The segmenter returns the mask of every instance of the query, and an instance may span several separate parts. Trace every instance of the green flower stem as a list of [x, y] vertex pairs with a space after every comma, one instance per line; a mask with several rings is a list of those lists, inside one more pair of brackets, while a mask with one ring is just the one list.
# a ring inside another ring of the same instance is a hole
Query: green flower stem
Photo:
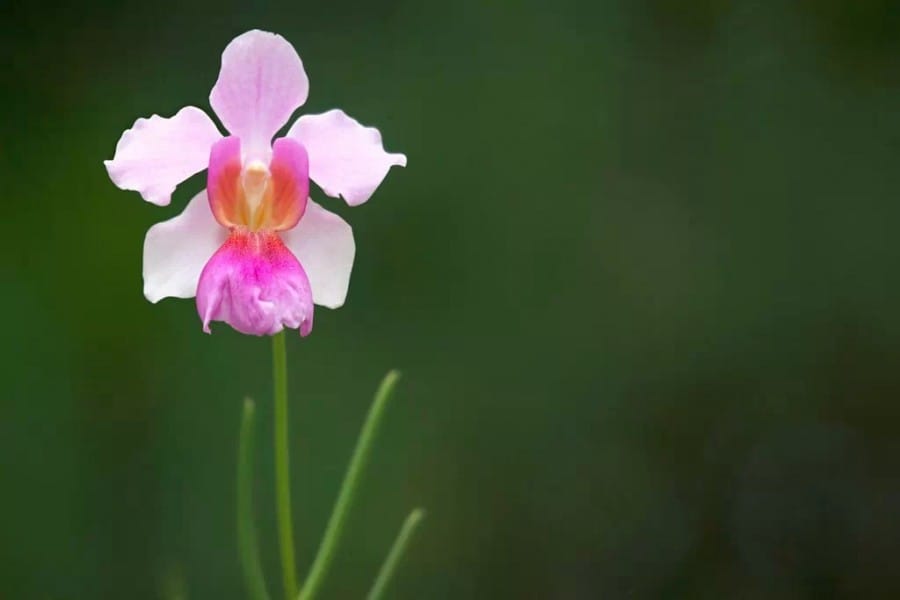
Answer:
[[299, 596], [299, 600], [313, 600], [319, 593], [338, 549], [346, 522], [356, 495], [358, 486], [368, 462], [372, 445], [385, 409], [399, 376], [398, 371], [390, 371], [380, 385], [361, 432], [338, 496], [316, 556]]
[[380, 600], [392, 577], [395, 570], [419, 524], [426, 514], [422, 508], [416, 508], [408, 515], [384, 562], [368, 595], [366, 600]]
[[277, 516], [284, 591], [286, 600], [294, 600], [297, 594], [297, 586], [290, 493], [290, 469], [289, 462], [286, 347], [285, 335], [283, 331], [272, 337], [273, 343], [274, 420], [276, 499]]
[[253, 481], [253, 460], [255, 413], [255, 405], [252, 399], [248, 398], [244, 401], [240, 431], [237, 476], [237, 530], [241, 564], [249, 596], [253, 600], [270, 600], [260, 561], [255, 527], [253, 523], [252, 487]]

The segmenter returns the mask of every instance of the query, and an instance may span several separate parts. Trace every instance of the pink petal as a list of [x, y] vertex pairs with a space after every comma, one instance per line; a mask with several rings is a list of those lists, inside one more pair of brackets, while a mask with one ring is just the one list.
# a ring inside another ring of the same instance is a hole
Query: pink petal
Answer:
[[166, 297], [189, 298], [195, 296], [201, 272], [208, 261], [227, 238], [229, 232], [218, 224], [209, 210], [206, 191], [204, 190], [195, 196], [180, 215], [151, 227], [145, 236], [143, 265], [144, 295], [153, 304]]
[[287, 138], [280, 138], [275, 141], [270, 166], [271, 177], [267, 196], [262, 207], [264, 213], [259, 220], [262, 226], [277, 231], [288, 230], [294, 227], [302, 217], [306, 208], [309, 193], [308, 158], [305, 148], [295, 140]]
[[210, 104], [228, 131], [244, 140], [245, 150], [259, 158], [266, 152], [273, 136], [288, 120], [295, 110], [305, 102], [308, 94], [308, 80], [301, 60], [291, 44], [278, 35], [253, 29], [233, 39], [223, 52], [220, 73], [210, 95]]
[[114, 158], [104, 162], [111, 180], [121, 189], [138, 191], [149, 202], [162, 206], [168, 205], [177, 185], [192, 175], [206, 168], [209, 155], [210, 148], [221, 136], [212, 120], [199, 108], [189, 106], [182, 109], [171, 118], [164, 118], [157, 115], [138, 119], [130, 129], [125, 131], [118, 142]]
[[285, 328], [299, 329], [302, 336], [308, 335], [312, 328], [314, 308], [308, 278], [298, 260], [285, 246], [277, 234], [235, 231], [208, 262], [201, 274], [197, 292], [197, 306], [205, 332], [210, 333], [210, 321], [224, 321], [241, 333], [253, 335], [273, 335]]
[[289, 130], [288, 135], [300, 141], [306, 148], [309, 155], [309, 176], [330, 196], [344, 198], [349, 205], [355, 206], [366, 202], [384, 178], [391, 166], [406, 166], [406, 155], [387, 153], [384, 149], [379, 131], [372, 127], [365, 127], [337, 108], [319, 115], [306, 115], [299, 118]]
[[209, 155], [209, 165], [207, 175], [207, 186], [210, 210], [220, 224], [225, 227], [231, 227], [248, 224], [250, 217], [241, 186], [242, 161], [241, 156], [241, 139], [232, 135], [218, 141], [212, 148]]
[[339, 308], [344, 302], [347, 292], [355, 254], [355, 246], [352, 229], [340, 216], [326, 210], [311, 200], [307, 204], [306, 212], [296, 227], [281, 234], [285, 243], [302, 264], [308, 276], [312, 290], [313, 301], [317, 304], [331, 308]]

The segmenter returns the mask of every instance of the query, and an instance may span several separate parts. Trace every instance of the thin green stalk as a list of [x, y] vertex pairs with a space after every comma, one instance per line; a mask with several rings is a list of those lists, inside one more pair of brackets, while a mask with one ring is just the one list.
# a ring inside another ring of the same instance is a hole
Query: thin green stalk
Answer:
[[379, 600], [383, 595], [386, 588], [392, 577], [395, 570], [419, 524], [426, 514], [422, 508], [416, 508], [408, 515], [383, 564], [368, 595], [366, 600]]
[[297, 586], [290, 493], [290, 469], [289, 462], [286, 349], [285, 335], [283, 331], [272, 337], [273, 343], [274, 422], [276, 495], [277, 518], [285, 600], [294, 600], [297, 594]]
[[249, 596], [253, 600], [270, 600], [260, 561], [255, 527], [253, 521], [252, 487], [253, 481], [253, 460], [255, 413], [255, 405], [252, 399], [246, 398], [244, 402], [240, 430], [237, 475], [237, 522], [238, 542], [241, 564]]
[[338, 496], [316, 556], [299, 596], [299, 600], [313, 600], [319, 593], [338, 549], [344, 528], [354, 500], [361, 477], [369, 460], [370, 450], [386, 406], [399, 376], [398, 371], [390, 371], [380, 385], [361, 432]]

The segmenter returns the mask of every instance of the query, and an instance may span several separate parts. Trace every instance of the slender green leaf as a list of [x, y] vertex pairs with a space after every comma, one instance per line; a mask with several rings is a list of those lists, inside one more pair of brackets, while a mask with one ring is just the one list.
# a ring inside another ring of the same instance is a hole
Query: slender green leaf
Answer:
[[426, 514], [422, 508], [416, 508], [408, 515], [384, 562], [368, 595], [366, 600], [380, 600], [411, 540], [419, 524]]
[[399, 376], [398, 371], [391, 371], [386, 376], [379, 387], [362, 429], [322, 540], [310, 571], [300, 593], [299, 600], [313, 600], [320, 592], [341, 541], [346, 522], [356, 497], [359, 484], [370, 457], [371, 448], [387, 405]]

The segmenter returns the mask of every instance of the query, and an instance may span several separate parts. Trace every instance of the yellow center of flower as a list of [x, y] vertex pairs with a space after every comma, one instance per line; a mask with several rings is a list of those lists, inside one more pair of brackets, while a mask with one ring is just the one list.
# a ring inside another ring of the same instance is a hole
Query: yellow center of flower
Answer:
[[289, 229], [296, 225], [304, 211], [308, 195], [308, 179], [306, 173], [306, 154], [302, 146], [292, 140], [279, 139], [274, 145], [271, 160], [250, 159], [242, 163], [238, 138], [225, 138], [215, 144], [211, 152], [208, 189], [211, 210], [219, 223], [228, 228], [252, 232], [267, 231], [277, 232]]

